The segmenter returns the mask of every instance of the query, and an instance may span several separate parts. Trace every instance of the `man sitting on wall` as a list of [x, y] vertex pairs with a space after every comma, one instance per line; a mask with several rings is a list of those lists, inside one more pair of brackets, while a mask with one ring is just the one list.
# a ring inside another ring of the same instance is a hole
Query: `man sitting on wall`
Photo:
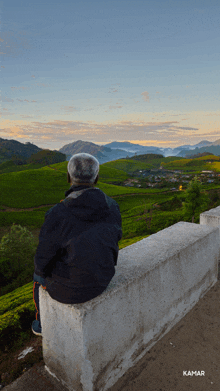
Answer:
[[74, 304], [86, 302], [101, 294], [105, 290], [115, 273], [115, 267], [117, 263], [119, 247], [118, 242], [122, 237], [120, 208], [117, 203], [98, 188], [93, 186], [98, 182], [99, 164], [97, 159], [88, 153], [80, 153], [72, 156], [68, 164], [67, 182], [72, 184], [70, 189], [65, 192], [65, 198], [45, 213], [45, 220], [40, 232], [39, 241], [34, 260], [35, 269], [33, 278], [34, 282], [33, 290], [36, 318], [32, 324], [32, 330], [34, 334], [41, 335], [41, 327], [39, 305], [39, 286], [42, 285], [53, 299], [66, 304]]

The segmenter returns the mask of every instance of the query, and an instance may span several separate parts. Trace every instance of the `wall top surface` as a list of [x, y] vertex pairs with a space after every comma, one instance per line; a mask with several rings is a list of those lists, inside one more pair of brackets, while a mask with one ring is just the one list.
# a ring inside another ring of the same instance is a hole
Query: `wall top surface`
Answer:
[[200, 216], [204, 215], [211, 216], [219, 217], [220, 215], [220, 206], [217, 207], [212, 209], [211, 209], [202, 213]]

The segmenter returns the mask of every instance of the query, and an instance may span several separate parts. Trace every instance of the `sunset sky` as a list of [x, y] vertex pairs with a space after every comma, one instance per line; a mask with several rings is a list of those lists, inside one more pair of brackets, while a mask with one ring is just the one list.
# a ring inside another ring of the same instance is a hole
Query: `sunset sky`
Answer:
[[79, 140], [88, 141], [100, 145], [116, 141], [128, 141], [139, 144], [166, 147], [173, 147], [185, 144], [195, 144], [203, 140], [216, 141], [220, 136], [220, 0], [80, 0], [18, 0], [2, 0], [0, 4], [0, 63], [1, 115], [0, 138], [13, 139], [24, 143], [28, 141], [42, 148], [59, 149], [64, 145]]

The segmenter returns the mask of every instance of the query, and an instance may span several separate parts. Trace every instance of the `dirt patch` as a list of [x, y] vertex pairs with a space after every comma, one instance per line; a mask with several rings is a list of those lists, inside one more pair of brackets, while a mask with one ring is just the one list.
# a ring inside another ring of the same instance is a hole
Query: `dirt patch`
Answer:
[[[1, 352], [0, 357], [0, 386], [5, 386], [11, 383], [15, 380], [21, 375], [29, 369], [34, 366], [44, 366], [42, 347], [42, 338], [38, 336], [33, 336], [29, 341], [22, 344], [24, 345], [17, 350], [10, 349], [12, 350], [7, 351], [7, 347], [5, 352]], [[19, 355], [27, 348], [33, 348], [33, 350], [25, 355], [24, 357], [19, 359]]]

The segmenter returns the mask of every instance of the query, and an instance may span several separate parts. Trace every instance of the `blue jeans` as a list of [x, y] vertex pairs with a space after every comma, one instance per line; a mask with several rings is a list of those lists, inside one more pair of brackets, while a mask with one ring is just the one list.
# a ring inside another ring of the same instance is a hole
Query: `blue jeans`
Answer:
[[36, 320], [39, 321], [39, 326], [41, 327], [40, 317], [39, 300], [39, 288], [41, 284], [44, 290], [45, 288], [46, 290], [45, 283], [45, 279], [39, 276], [34, 273], [33, 278], [33, 298], [35, 305], [35, 312]]

